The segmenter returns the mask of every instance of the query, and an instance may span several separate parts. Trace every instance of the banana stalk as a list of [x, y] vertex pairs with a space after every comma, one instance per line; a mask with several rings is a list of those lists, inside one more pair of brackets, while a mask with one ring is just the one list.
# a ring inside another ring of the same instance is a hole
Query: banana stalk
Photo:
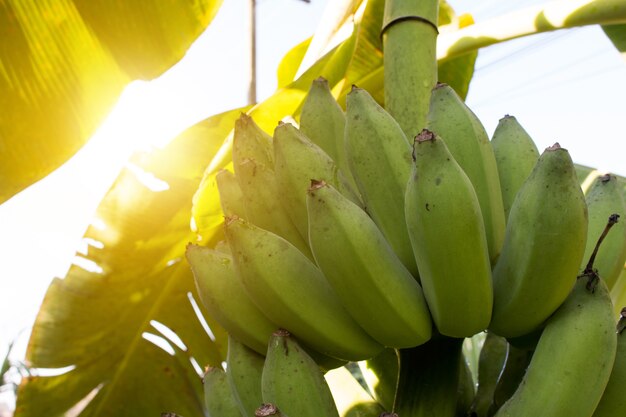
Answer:
[[203, 379], [205, 402], [209, 417], [242, 417], [237, 403], [228, 383], [225, 371], [221, 368], [215, 367], [209, 367], [205, 373]]
[[398, 122], [407, 136], [411, 138], [417, 135], [425, 125], [429, 106], [430, 92], [437, 80], [436, 41], [438, 33], [437, 25], [438, 19], [438, 0], [409, 1], [405, 0], [387, 0], [385, 4], [382, 32], [384, 62], [385, 108]]

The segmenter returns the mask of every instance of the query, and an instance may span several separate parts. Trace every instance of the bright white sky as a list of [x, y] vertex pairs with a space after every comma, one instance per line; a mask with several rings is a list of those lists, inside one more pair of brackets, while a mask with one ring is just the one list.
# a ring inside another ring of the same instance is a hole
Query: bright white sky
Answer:
[[[222, 10], [206, 32], [196, 42], [182, 61], [160, 78], [150, 83], [134, 83], [125, 92], [118, 107], [84, 150], [54, 174], [0, 206], [0, 254], [0, 355], [5, 354], [8, 343], [22, 333], [15, 358], [22, 354], [28, 328], [32, 323], [47, 286], [53, 276], [63, 276], [74, 259], [74, 254], [101, 198], [134, 148], [166, 143], [185, 128], [210, 115], [246, 104], [246, 53], [248, 46], [245, 31], [246, 17], [244, 11], [248, 0], [225, 0]], [[626, 175], [624, 144], [626, 128], [623, 99], [626, 95], [626, 64], [598, 27], [591, 27], [531, 37], [488, 48], [480, 52], [476, 73], [467, 101], [491, 134], [502, 115], [512, 114], [525, 126], [541, 150], [556, 141], [569, 150], [576, 162]], [[287, 50], [313, 33], [328, 0], [313, 0], [308, 4], [299, 0], [258, 0], [258, 93], [260, 101], [271, 94], [276, 87], [275, 70], [280, 59]], [[482, 21], [512, 10], [544, 2], [529, 0], [448, 0], [457, 12], [472, 12], [476, 21]]]

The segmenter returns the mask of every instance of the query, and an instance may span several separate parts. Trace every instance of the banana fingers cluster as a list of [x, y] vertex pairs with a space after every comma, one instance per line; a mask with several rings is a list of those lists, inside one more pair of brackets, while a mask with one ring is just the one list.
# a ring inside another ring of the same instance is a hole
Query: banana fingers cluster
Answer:
[[[228, 384], [232, 401], [221, 395], [219, 404], [247, 417], [258, 415], [313, 416], [339, 416], [322, 372], [358, 361], [373, 400], [353, 409], [396, 412], [402, 417], [435, 416], [582, 416], [626, 415], [625, 402], [616, 393], [626, 372], [624, 354], [613, 327], [626, 291], [626, 222], [618, 222], [608, 234], [603, 225], [610, 214], [626, 217], [623, 189], [613, 175], [600, 176], [584, 195], [570, 153], [557, 143], [540, 153], [528, 134], [512, 115], [501, 119], [491, 142], [479, 119], [447, 84], [438, 84], [432, 92], [426, 130], [409, 139], [395, 119], [364, 90], [353, 86], [342, 111], [323, 78], [314, 81], [300, 114], [300, 125], [279, 123], [271, 136], [259, 128], [250, 116], [242, 115], [234, 129], [232, 169], [217, 173], [216, 181], [224, 217], [224, 241], [214, 248], [188, 245], [187, 254], [203, 304], [230, 335], [225, 378], [212, 369], [205, 379], [212, 385]], [[463, 340], [487, 332], [480, 359], [477, 390], [463, 353]], [[600, 278], [590, 280], [590, 263]]]

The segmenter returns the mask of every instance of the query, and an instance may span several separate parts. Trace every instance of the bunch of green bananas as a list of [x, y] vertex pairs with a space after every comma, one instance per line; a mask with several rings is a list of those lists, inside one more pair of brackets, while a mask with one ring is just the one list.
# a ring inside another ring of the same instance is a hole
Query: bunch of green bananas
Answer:
[[[358, 361], [372, 400], [353, 409], [346, 415], [377, 416], [386, 410], [402, 417], [434, 416], [626, 416], [626, 400], [619, 387], [626, 383], [626, 355], [620, 322], [618, 334], [612, 298], [625, 302], [626, 221], [604, 227], [611, 213], [626, 217], [623, 188], [613, 175], [600, 176], [584, 194], [568, 151], [555, 143], [540, 155], [534, 143], [513, 116], [502, 118], [491, 141], [477, 117], [448, 85], [438, 84], [432, 92], [426, 129], [410, 141], [393, 117], [364, 90], [354, 86], [346, 99], [346, 112], [337, 104], [325, 79], [316, 79], [303, 105], [298, 126], [280, 122], [271, 136], [244, 113], [236, 123], [232, 147], [232, 169], [219, 172], [215, 179], [224, 215], [224, 240], [212, 248], [189, 244], [187, 254], [204, 307], [230, 333], [226, 370], [212, 367], [205, 375], [207, 409], [212, 417], [283, 415], [294, 417], [340, 415], [322, 372]], [[463, 339], [487, 333], [480, 356], [477, 388], [463, 352]]]

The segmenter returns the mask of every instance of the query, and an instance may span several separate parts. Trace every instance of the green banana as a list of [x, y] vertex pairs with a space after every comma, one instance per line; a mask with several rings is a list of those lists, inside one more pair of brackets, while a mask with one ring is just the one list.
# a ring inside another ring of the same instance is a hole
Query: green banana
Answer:
[[312, 178], [321, 179], [331, 184], [354, 202], [358, 202], [355, 192], [351, 190], [344, 175], [337, 167], [334, 161], [319, 147], [312, 142], [290, 123], [282, 123], [275, 129], [274, 138], [275, 175], [281, 201], [290, 217], [302, 236], [308, 236], [308, 226], [306, 203], [306, 193]]
[[260, 128], [249, 115], [242, 113], [235, 125], [232, 148], [232, 154], [233, 164], [236, 168], [246, 159], [253, 159], [267, 167], [273, 167], [274, 163], [273, 160], [272, 137]]
[[[622, 187], [614, 175], [607, 174], [597, 178], [586, 194], [586, 199], [589, 217], [588, 224], [589, 224], [586, 248], [583, 260], [588, 259], [593, 251], [598, 238], [603, 231], [609, 216], [615, 213], [619, 215], [622, 219], [626, 220], [626, 204], [623, 197]], [[626, 221], [621, 221], [616, 224], [604, 240], [595, 258], [594, 265], [598, 271], [599, 276], [605, 280], [609, 289], [613, 287], [623, 268], [626, 261]], [[585, 265], [580, 265], [582, 270]]]
[[189, 244], [186, 249], [186, 257], [192, 269], [197, 289], [204, 306], [214, 319], [232, 336], [260, 354], [265, 354], [269, 337], [278, 326], [270, 321], [247, 296], [241, 281], [235, 272], [232, 259], [230, 255], [201, 246]]
[[433, 131], [444, 140], [450, 152], [467, 175], [475, 190], [480, 206], [489, 249], [489, 254], [492, 264], [496, 261], [499, 255], [504, 237], [505, 225], [505, 218], [500, 184], [496, 160], [487, 134], [482, 124], [476, 116], [465, 104], [452, 88], [446, 84], [439, 83], [432, 91], [427, 126], [429, 130]]
[[411, 249], [409, 237], [406, 228], [404, 208], [404, 194], [411, 169], [411, 147], [401, 128], [391, 115], [378, 105], [368, 92], [354, 86], [347, 96], [346, 125], [345, 135], [346, 151], [351, 172], [356, 182], [367, 212], [378, 226], [389, 243], [402, 262], [413, 275], [417, 277], [417, 268]]
[[221, 368], [215, 367], [209, 367], [206, 371], [203, 378], [205, 405], [207, 409], [209, 417], [242, 417], [239, 408], [228, 383], [225, 371]]
[[264, 403], [255, 410], [254, 416], [257, 417], [289, 417], [280, 411], [274, 404], [268, 403]]
[[473, 400], [475, 396], [475, 385], [469, 365], [463, 354], [461, 354], [459, 359], [461, 363], [460, 368], [459, 381], [457, 393], [456, 416], [459, 417], [467, 417], [470, 411]]
[[461, 372], [461, 363], [463, 339], [456, 339], [437, 336], [426, 343], [414, 348], [399, 350], [399, 360], [400, 368], [398, 386], [393, 410], [398, 416], [407, 417], [454, 417], [457, 410], [457, 398]]
[[319, 269], [293, 245], [279, 236], [236, 217], [227, 218], [225, 225], [225, 233], [233, 254], [235, 269], [242, 281], [248, 295], [267, 317], [280, 326], [289, 330], [307, 345], [328, 356], [349, 360], [360, 360], [372, 357], [384, 348], [364, 332], [346, 311]]
[[246, 219], [265, 229], [278, 234], [297, 246], [302, 252], [311, 257], [305, 237], [301, 235], [278, 198], [279, 192], [274, 173], [274, 161], [273, 138], [262, 130], [249, 115], [242, 114], [236, 122], [233, 140], [233, 149], [232, 154], [234, 171], [241, 190]]
[[245, 210], [245, 206], [243, 194], [240, 187], [237, 179], [233, 173], [224, 169], [218, 172], [215, 177], [221, 204], [222, 211], [225, 216], [236, 215], [242, 218], [247, 218]]
[[572, 289], [583, 256], [587, 234], [587, 209], [569, 153], [557, 143], [543, 152], [531, 174], [520, 190], [511, 209], [502, 252], [493, 270], [494, 296], [494, 305], [492, 321], [489, 328], [496, 334], [506, 337], [523, 336], [537, 329], [563, 302]]
[[594, 412], [593, 417], [623, 417], [626, 413], [626, 395], [624, 395], [624, 387], [626, 387], [626, 331], [624, 331], [626, 327], [626, 306], [621, 309], [621, 315], [617, 325], [617, 347], [616, 356], [609, 380], [599, 403]]
[[332, 94], [327, 80], [322, 77], [313, 80], [310, 90], [305, 98], [300, 117], [300, 128], [301, 132], [333, 159], [342, 172], [346, 175], [351, 186], [356, 190], [356, 184], [351, 176], [345, 146], [344, 135], [346, 120], [346, 116]]
[[325, 380], [322, 372], [313, 359], [303, 350], [295, 339], [288, 331], [281, 329], [273, 333], [270, 340], [262, 375], [262, 394], [264, 402], [274, 404], [287, 415], [302, 417], [339, 417], [331, 392]]
[[375, 340], [384, 346], [397, 348], [412, 347], [426, 342], [431, 336], [432, 322], [420, 285], [397, 257], [372, 219], [360, 208], [324, 181], [311, 180], [311, 186], [308, 191], [307, 204], [310, 245], [316, 262], [346, 309], [363, 329]]
[[425, 297], [437, 328], [441, 334], [452, 337], [469, 337], [485, 329], [490, 323], [493, 300], [491, 269], [484, 226], [477, 198], [470, 181], [448, 150], [443, 140], [428, 130], [424, 130], [415, 138], [414, 151], [414, 167], [406, 188], [406, 201], [405, 206], [407, 227], [418, 267]]
[[256, 352], [229, 335], [228, 340], [227, 363], [226, 373], [228, 382], [243, 417], [255, 417], [255, 411], [263, 401], [261, 387], [262, 372], [265, 360], [264, 356]]
[[311, 253], [306, 240], [292, 221], [286, 209], [281, 202], [280, 193], [273, 169], [252, 159], [244, 159], [239, 165], [235, 165], [235, 171], [243, 194], [246, 213], [249, 221], [262, 228], [277, 234], [284, 238], [297, 247], [304, 254], [312, 260]]
[[591, 281], [587, 275], [581, 275], [566, 300], [548, 321], [522, 381], [514, 394], [498, 411], [494, 416], [501, 417], [533, 416], [552, 417], [587, 417], [592, 415], [608, 382], [616, 354], [617, 337], [615, 333], [611, 302], [606, 284], [600, 279], [593, 292], [588, 289]]
[[379, 354], [367, 360], [358, 363], [368, 388], [374, 398], [385, 410], [392, 410], [398, 381], [398, 374], [399, 370], [397, 349], [387, 348]]
[[519, 123], [515, 117], [506, 114], [499, 122], [494, 132], [491, 142], [497, 165], [503, 205], [505, 216], [505, 220], [507, 219], [516, 194], [519, 190], [532, 171], [539, 157], [538, 149], [530, 136]]
[[479, 360], [478, 381], [477, 391], [470, 408], [470, 417], [488, 417], [490, 408], [494, 401], [494, 392], [501, 372], [504, 366], [507, 352], [507, 342], [505, 338], [496, 335], [488, 331], [480, 352]]
[[501, 372], [497, 378], [497, 382], [493, 394], [493, 401], [487, 415], [491, 416], [513, 395], [518, 388], [531, 361], [534, 350], [524, 349], [519, 348], [509, 343], [506, 347], [506, 357]]

